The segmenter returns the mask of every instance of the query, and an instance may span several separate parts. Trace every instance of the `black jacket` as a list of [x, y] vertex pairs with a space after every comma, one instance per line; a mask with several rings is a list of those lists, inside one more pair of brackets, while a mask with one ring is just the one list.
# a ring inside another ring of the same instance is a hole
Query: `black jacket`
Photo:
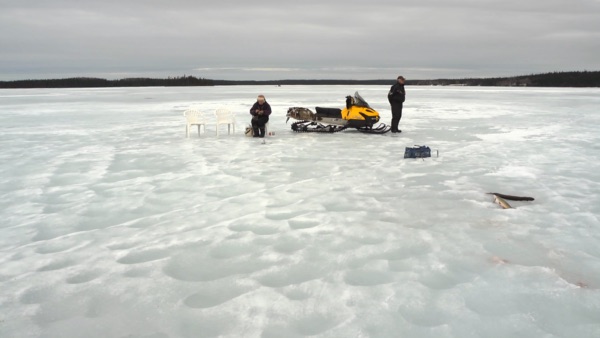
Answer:
[[250, 110], [250, 114], [254, 116], [258, 116], [258, 113], [257, 115], [256, 110], [262, 110], [264, 116], [268, 116], [272, 113], [270, 105], [265, 101], [261, 106], [257, 101], [252, 107]]
[[388, 100], [390, 104], [399, 103], [403, 103], [405, 100], [406, 94], [405, 89], [403, 84], [395, 83], [391, 88], [388, 94]]

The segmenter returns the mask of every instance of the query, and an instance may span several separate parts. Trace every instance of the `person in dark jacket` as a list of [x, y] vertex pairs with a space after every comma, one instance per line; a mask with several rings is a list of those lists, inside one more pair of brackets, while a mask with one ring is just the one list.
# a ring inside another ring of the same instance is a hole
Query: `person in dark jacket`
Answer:
[[402, 114], [403, 104], [405, 100], [406, 94], [404, 86], [405, 80], [403, 76], [399, 76], [397, 79], [397, 83], [392, 86], [388, 94], [388, 100], [391, 106], [392, 113], [391, 128], [391, 133], [400, 133], [401, 131], [398, 127]]
[[253, 137], [265, 137], [265, 125], [269, 120], [269, 116], [271, 113], [271, 108], [269, 104], [263, 95], [259, 95], [256, 102], [250, 110], [250, 114], [252, 115], [252, 119]]

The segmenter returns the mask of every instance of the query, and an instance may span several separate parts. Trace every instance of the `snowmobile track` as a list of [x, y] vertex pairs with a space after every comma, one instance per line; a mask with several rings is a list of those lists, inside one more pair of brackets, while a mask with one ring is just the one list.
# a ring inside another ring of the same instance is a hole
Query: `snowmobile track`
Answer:
[[346, 126], [332, 125], [324, 125], [320, 123], [311, 121], [300, 121], [292, 123], [291, 128], [293, 131], [302, 133], [305, 132], [329, 133], [333, 133], [342, 131], [348, 128]]
[[[345, 130], [349, 128], [348, 126], [332, 125], [325, 125], [317, 122], [311, 121], [299, 121], [295, 122], [291, 125], [291, 129], [296, 132], [303, 133], [309, 132], [322, 133], [334, 133], [339, 132]], [[391, 127], [384, 124], [381, 124], [376, 127], [372, 128], [367, 127], [355, 128], [360, 132], [370, 134], [384, 134], [390, 131]]]

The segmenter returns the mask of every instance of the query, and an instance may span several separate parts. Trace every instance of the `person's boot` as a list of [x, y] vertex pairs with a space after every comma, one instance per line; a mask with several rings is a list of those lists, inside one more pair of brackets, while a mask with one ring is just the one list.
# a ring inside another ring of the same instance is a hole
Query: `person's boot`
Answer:
[[259, 128], [253, 128], [253, 137], [260, 137], [259, 132]]
[[259, 128], [260, 134], [260, 136], [261, 138], [265, 136], [265, 128], [263, 127], [261, 128]]

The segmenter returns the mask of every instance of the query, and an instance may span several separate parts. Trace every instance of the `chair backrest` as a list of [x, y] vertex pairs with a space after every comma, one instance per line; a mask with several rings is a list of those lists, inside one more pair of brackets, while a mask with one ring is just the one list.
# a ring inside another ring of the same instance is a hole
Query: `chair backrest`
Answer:
[[224, 108], [220, 108], [215, 111], [215, 114], [217, 119], [217, 123], [235, 123], [235, 115], [229, 110]]
[[183, 112], [183, 114], [188, 124], [198, 124], [205, 123], [204, 114], [200, 111], [196, 109], [189, 109]]

